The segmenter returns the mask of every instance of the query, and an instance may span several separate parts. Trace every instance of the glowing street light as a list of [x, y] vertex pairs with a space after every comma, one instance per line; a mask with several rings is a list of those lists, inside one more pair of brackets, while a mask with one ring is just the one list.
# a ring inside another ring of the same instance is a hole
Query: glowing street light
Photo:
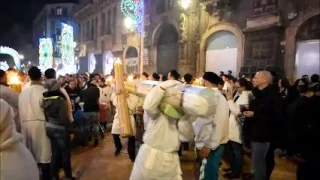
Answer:
[[180, 0], [179, 3], [183, 9], [186, 9], [190, 6], [191, 0]]
[[133, 26], [133, 21], [131, 17], [126, 17], [124, 20], [124, 25], [127, 29], [131, 29]]
[[19, 53], [19, 58], [22, 59], [24, 59], [24, 55], [20, 54]]

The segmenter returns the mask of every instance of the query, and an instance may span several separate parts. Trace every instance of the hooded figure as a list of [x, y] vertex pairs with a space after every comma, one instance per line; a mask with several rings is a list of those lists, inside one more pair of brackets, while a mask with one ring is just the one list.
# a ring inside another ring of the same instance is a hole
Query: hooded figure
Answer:
[[[16, 131], [14, 123], [14, 113], [12, 109], [4, 99], [0, 99], [0, 150], [1, 161], [0, 170], [0, 179], [7, 180], [21, 180], [26, 179], [39, 180], [39, 173], [37, 165], [31, 153], [22, 142], [23, 136]], [[19, 163], [12, 163], [17, 162]]]
[[181, 141], [187, 141], [192, 139], [193, 135], [191, 122], [176, 119], [163, 114], [158, 108], [164, 96], [166, 89], [182, 83], [176, 80], [168, 80], [153, 88], [146, 97], [144, 103], [143, 108], [148, 115], [149, 119], [148, 125], [143, 138], [144, 143], [140, 148], [131, 173], [130, 180], [151, 180], [149, 179], [158, 180], [182, 180], [182, 174], [179, 157], [177, 152], [179, 149]]

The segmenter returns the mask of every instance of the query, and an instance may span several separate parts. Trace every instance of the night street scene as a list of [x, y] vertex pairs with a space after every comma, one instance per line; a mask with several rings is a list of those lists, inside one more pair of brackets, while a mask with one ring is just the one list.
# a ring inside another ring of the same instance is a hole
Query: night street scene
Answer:
[[320, 179], [320, 120], [319, 116], [320, 100], [320, 0], [0, 0], [0, 176], [0, 180], [315, 180]]

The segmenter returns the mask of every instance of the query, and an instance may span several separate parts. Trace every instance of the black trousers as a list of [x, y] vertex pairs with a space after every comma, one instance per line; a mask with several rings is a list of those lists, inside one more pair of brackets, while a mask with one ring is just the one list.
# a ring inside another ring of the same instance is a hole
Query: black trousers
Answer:
[[65, 177], [68, 179], [72, 179], [71, 160], [71, 145], [70, 138], [66, 130], [60, 130], [49, 128], [47, 128], [47, 134], [50, 140], [51, 144], [52, 155], [51, 164], [51, 169], [50, 167], [52, 178], [54, 180], [58, 180], [59, 178], [59, 172], [61, 165], [65, 173]]
[[[128, 146], [127, 148], [129, 157], [133, 162], [135, 159], [136, 154], [135, 151], [135, 136], [132, 136], [127, 139], [129, 139], [128, 142]], [[118, 134], [113, 134], [113, 138], [116, 149], [116, 151], [120, 152], [121, 148], [122, 150], [122, 145], [120, 139], [120, 135]]]
[[50, 164], [48, 163], [44, 164], [38, 164], [40, 167], [42, 175], [41, 174], [41, 179], [44, 180], [52, 180], [50, 170]]

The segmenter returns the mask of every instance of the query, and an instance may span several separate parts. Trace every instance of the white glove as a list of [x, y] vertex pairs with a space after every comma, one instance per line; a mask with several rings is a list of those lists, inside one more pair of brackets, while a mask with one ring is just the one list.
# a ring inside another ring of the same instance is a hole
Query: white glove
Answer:
[[166, 89], [174, 86], [178, 84], [181, 84], [181, 82], [174, 80], [168, 80], [163, 82], [160, 84], [160, 87], [165, 90]]

